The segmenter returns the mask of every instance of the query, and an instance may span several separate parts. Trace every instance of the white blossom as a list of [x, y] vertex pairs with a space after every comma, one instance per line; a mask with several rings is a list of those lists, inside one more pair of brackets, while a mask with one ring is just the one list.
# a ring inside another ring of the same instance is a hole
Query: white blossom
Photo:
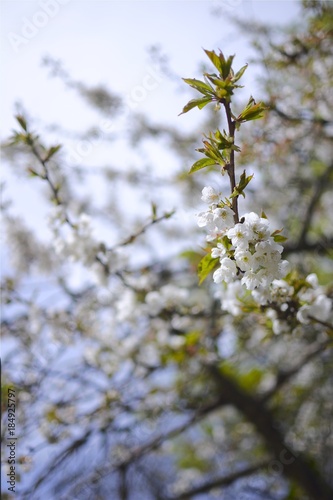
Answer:
[[221, 259], [226, 254], [226, 250], [225, 246], [221, 243], [219, 243], [218, 242], [217, 247], [212, 248], [211, 252], [212, 258], [219, 258]]
[[215, 283], [220, 283], [224, 281], [229, 284], [233, 280], [237, 273], [237, 269], [235, 261], [227, 257], [226, 257], [221, 260], [221, 267], [216, 270], [213, 275], [213, 279]]
[[[213, 274], [214, 283], [231, 283], [239, 273], [243, 274], [241, 278], [241, 284], [251, 291], [261, 290], [253, 294], [253, 298], [261, 305], [267, 304], [271, 299], [270, 287], [274, 280], [279, 280], [285, 277], [290, 268], [288, 261], [280, 259], [283, 249], [282, 245], [278, 244], [271, 235], [269, 221], [254, 212], [247, 213], [241, 218], [241, 222], [234, 224], [234, 211], [228, 206], [220, 207], [213, 203], [219, 198], [215, 190], [207, 185], [202, 192], [202, 200], [210, 204], [209, 210], [198, 214], [198, 226], [206, 227], [208, 232], [207, 241], [219, 240], [211, 251], [212, 258], [220, 258], [220, 266]], [[231, 245], [218, 239], [226, 236], [230, 241]]]
[[233, 223], [234, 219], [234, 214], [232, 210], [227, 206], [225, 206], [221, 208], [220, 207], [213, 209], [212, 214], [213, 212], [213, 220], [215, 224], [215, 225], [219, 230], [224, 231], [231, 227]]
[[163, 309], [164, 305], [164, 299], [160, 293], [156, 291], [150, 291], [146, 296], [145, 301], [148, 306], [148, 310], [150, 314], [155, 315], [156, 315]]
[[261, 275], [256, 273], [252, 270], [247, 270], [249, 271], [246, 271], [242, 279], [241, 278], [241, 283], [245, 285], [248, 290], [253, 290], [258, 287], [262, 284]]
[[310, 323], [312, 317], [319, 320], [326, 321], [329, 317], [331, 312], [332, 306], [332, 301], [328, 297], [323, 294], [320, 294], [311, 305], [303, 305], [297, 313], [297, 318], [300, 323], [306, 324]]
[[253, 212], [244, 215], [244, 223], [248, 230], [252, 240], [266, 240], [269, 236], [269, 221], [264, 218], [260, 218], [259, 215]]
[[232, 282], [225, 286], [225, 288], [218, 291], [215, 296], [221, 300], [221, 309], [228, 312], [234, 316], [239, 316], [242, 312], [242, 300], [247, 292], [239, 280], [237, 280]]
[[235, 226], [228, 230], [226, 234], [227, 234], [228, 238], [231, 239], [233, 246], [238, 248], [241, 249], [247, 249], [249, 245], [249, 241], [250, 237], [249, 231], [247, 225], [239, 223], [238, 222]]
[[238, 248], [234, 255], [238, 268], [242, 270], [243, 271], [247, 271], [251, 269], [255, 269], [257, 268], [257, 264], [254, 258], [254, 257], [249, 250], [238, 250]]
[[134, 317], [134, 313], [137, 309], [136, 298], [135, 292], [130, 289], [125, 289], [119, 300], [118, 300], [116, 304], [116, 316], [117, 320], [121, 323], [125, 321], [131, 321]]
[[209, 212], [200, 212], [197, 216], [197, 223], [199, 227], [203, 227], [208, 226], [208, 230], [209, 229], [214, 227], [213, 222], [214, 217], [212, 213], [212, 212], [207, 211]]
[[189, 297], [189, 291], [184, 288], [178, 287], [172, 284], [164, 285], [159, 291], [152, 291], [148, 293], [145, 298], [145, 302], [147, 306], [147, 312], [153, 316], [158, 315], [161, 310], [174, 307], [180, 304], [186, 303]]
[[218, 203], [219, 199], [219, 195], [216, 192], [213, 187], [207, 186], [208, 187], [204, 187], [202, 191], [202, 195], [201, 199], [206, 203], [210, 204], [214, 203]]

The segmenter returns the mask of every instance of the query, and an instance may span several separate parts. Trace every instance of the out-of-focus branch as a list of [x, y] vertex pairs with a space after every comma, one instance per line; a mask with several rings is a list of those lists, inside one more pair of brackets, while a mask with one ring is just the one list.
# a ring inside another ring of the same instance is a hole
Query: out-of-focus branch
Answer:
[[305, 215], [301, 233], [299, 237], [298, 245], [302, 246], [306, 240], [307, 235], [312, 223], [312, 219], [314, 215], [315, 209], [318, 204], [320, 200], [322, 195], [329, 184], [330, 178], [333, 171], [333, 161], [318, 179]]
[[230, 404], [240, 411], [248, 421], [252, 423], [264, 440], [267, 447], [275, 456], [277, 460], [287, 452], [293, 456], [294, 460], [288, 460], [288, 464], [284, 469], [285, 475], [290, 479], [298, 483], [311, 499], [316, 500], [331, 500], [333, 497], [333, 489], [313, 466], [310, 459], [293, 451], [287, 443], [270, 409], [267, 408], [258, 397], [253, 396], [243, 390], [233, 379], [221, 372], [216, 365], [207, 365], [207, 369], [212, 373], [220, 389], [221, 398], [226, 404]]
[[73, 441], [62, 451], [58, 455], [54, 460], [48, 469], [35, 481], [33, 485], [33, 489], [27, 491], [22, 494], [28, 498], [32, 498], [31, 494], [34, 494], [40, 485], [46, 481], [44, 480], [49, 480], [51, 474], [56, 471], [59, 465], [62, 464], [65, 459], [70, 456], [76, 451], [80, 448], [86, 443], [93, 432], [90, 428], [83, 436]]
[[127, 478], [127, 467], [125, 466], [119, 469], [119, 496], [120, 500], [127, 500], [128, 498]]
[[157, 449], [165, 442], [177, 436], [205, 418], [209, 414], [223, 406], [225, 402], [223, 398], [219, 398], [218, 400], [211, 404], [201, 408], [194, 412], [190, 418], [185, 422], [167, 432], [161, 433], [145, 443], [129, 450], [125, 457], [112, 464], [108, 464], [103, 467], [99, 467], [98, 471], [96, 471], [81, 484], [73, 487], [73, 491], [77, 495], [84, 486], [84, 484], [92, 484], [96, 482], [100, 479], [116, 471], [126, 468], [142, 458], [149, 453]]
[[299, 241], [295, 243], [288, 243], [284, 245], [284, 255], [293, 253], [306, 252], [315, 252], [319, 254], [326, 254], [333, 249], [333, 237], [323, 239], [315, 242]]
[[169, 218], [174, 214], [174, 211], [170, 211], [165, 213], [158, 217], [154, 216], [144, 225], [136, 232], [131, 235], [121, 242], [120, 242], [110, 249], [107, 250], [112, 251], [113, 251], [117, 248], [122, 247], [128, 245], [132, 243], [140, 236], [145, 233], [147, 229], [151, 227], [153, 225]]
[[240, 470], [204, 483], [200, 486], [194, 487], [178, 495], [167, 497], [167, 500], [182, 500], [191, 499], [192, 496], [207, 492], [215, 488], [228, 486], [233, 483], [237, 480], [244, 477], [248, 476], [266, 467], [270, 464], [271, 460], [266, 460], [242, 469]]
[[270, 103], [269, 108], [273, 111], [281, 118], [289, 122], [296, 123], [307, 122], [315, 124], [319, 124], [325, 126], [332, 125], [333, 123], [333, 122], [317, 116], [312, 116], [314, 117], [301, 115], [297, 116], [290, 115], [283, 111], [274, 103]]
[[309, 348], [306, 354], [298, 364], [289, 370], [281, 371], [278, 374], [276, 383], [273, 388], [266, 392], [261, 399], [262, 402], [266, 402], [286, 383], [295, 375], [310, 361], [314, 358], [322, 353], [327, 348], [332, 344], [332, 339], [320, 344], [316, 343]]
[[316, 323], [317, 323], [325, 327], [326, 328], [331, 332], [333, 332], [333, 325], [329, 323], [326, 321], [324, 321], [312, 316], [309, 316], [309, 319]]

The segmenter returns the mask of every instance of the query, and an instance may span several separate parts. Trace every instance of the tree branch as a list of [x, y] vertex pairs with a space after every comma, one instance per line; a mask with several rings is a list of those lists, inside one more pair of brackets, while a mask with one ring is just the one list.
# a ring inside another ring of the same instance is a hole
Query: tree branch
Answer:
[[283, 457], [286, 451], [290, 453], [296, 460], [288, 460], [288, 464], [284, 468], [284, 474], [290, 479], [297, 482], [312, 500], [331, 500], [333, 497], [333, 490], [317, 470], [306, 456], [293, 452], [287, 444], [283, 435], [271, 412], [262, 402], [259, 398], [252, 396], [239, 387], [236, 382], [221, 372], [218, 367], [211, 364], [208, 368], [215, 378], [219, 386], [221, 398], [227, 403], [231, 404], [242, 413], [247, 420], [252, 423], [258, 432], [263, 438], [267, 447], [275, 456], [277, 460], [281, 460], [281, 453]]
[[172, 429], [165, 433], [161, 433], [145, 443], [129, 450], [125, 457], [112, 464], [101, 467], [82, 483], [81, 487], [75, 486], [73, 487], [77, 495], [86, 483], [95, 483], [102, 478], [113, 472], [118, 471], [131, 465], [142, 458], [142, 457], [158, 448], [166, 441], [175, 437], [202, 420], [208, 415], [225, 404], [224, 398], [219, 398], [217, 401], [200, 409], [191, 416], [186, 422], [179, 426]]
[[321, 344], [316, 343], [309, 348], [307, 353], [299, 363], [294, 367], [289, 370], [281, 371], [278, 374], [276, 383], [274, 387], [265, 393], [261, 400], [262, 404], [267, 401], [286, 383], [295, 375], [310, 361], [325, 350], [328, 347], [333, 344], [331, 339]]
[[182, 500], [191, 499], [195, 495], [201, 494], [218, 487], [223, 487], [228, 486], [234, 482], [239, 479], [250, 475], [269, 465], [272, 460], [266, 460], [256, 464], [222, 477], [206, 482], [199, 486], [190, 489], [181, 493], [181, 494], [169, 497], [167, 497], [167, 500]]
[[312, 197], [308, 206], [306, 212], [301, 233], [299, 237], [298, 245], [301, 246], [306, 241], [306, 237], [310, 228], [316, 207], [319, 202], [322, 195], [325, 190], [329, 184], [330, 178], [333, 171], [333, 161], [321, 176], [317, 180], [317, 181]]
[[[234, 149], [231, 149], [230, 156], [230, 162], [228, 166], [227, 171], [229, 177], [230, 183], [231, 194], [233, 193], [236, 186], [235, 171], [235, 153]], [[228, 125], [229, 136], [233, 139], [234, 143], [235, 135], [235, 123], [232, 118], [232, 114], [230, 104], [231, 103], [223, 99], [222, 102], [225, 108]], [[235, 224], [239, 222], [238, 203], [238, 196], [232, 197], [232, 208], [234, 212], [234, 220]]]
[[286, 113], [276, 106], [276, 104], [271, 102], [269, 105], [270, 109], [275, 112], [278, 116], [284, 120], [294, 123], [300, 123], [305, 121], [308, 122], [315, 124], [319, 124], [324, 126], [328, 125], [332, 125], [333, 122], [320, 117], [315, 117], [317, 116], [312, 117], [299, 115], [300, 116], [293, 116]]
[[287, 244], [284, 247], [284, 254], [287, 254], [303, 252], [316, 252], [319, 254], [326, 254], [333, 249], [333, 237], [320, 240], [311, 243], [306, 241], [299, 241], [295, 243]]

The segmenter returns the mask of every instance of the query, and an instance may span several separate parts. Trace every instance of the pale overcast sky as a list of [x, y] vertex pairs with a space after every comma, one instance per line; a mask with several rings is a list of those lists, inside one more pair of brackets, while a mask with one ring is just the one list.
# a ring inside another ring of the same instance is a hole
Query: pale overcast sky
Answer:
[[[236, 54], [235, 69], [239, 68], [247, 62], [250, 54], [249, 42], [238, 33], [227, 18], [228, 14], [275, 23], [285, 23], [298, 17], [299, 0], [214, 0], [210, 1], [184, 0], [131, 0], [125, 1], [93, 0], [0, 0], [1, 10], [1, 113], [0, 140], [6, 140], [16, 125], [14, 102], [19, 101], [34, 120], [35, 128], [45, 137], [44, 124], [58, 123], [67, 130], [83, 131], [90, 126], [98, 124], [99, 117], [58, 79], [50, 78], [47, 69], [40, 64], [43, 56], [48, 55], [61, 60], [73, 78], [93, 86], [101, 83], [124, 97], [135, 95], [139, 97], [143, 87], [147, 95], [135, 102], [135, 110], [149, 115], [153, 121], [192, 129], [194, 121], [202, 117], [198, 112], [177, 117], [190, 96], [186, 85], [181, 83], [181, 77], [200, 77], [198, 65], [207, 59], [201, 48], [221, 50], [227, 55]], [[2, 170], [5, 181], [5, 198], [15, 200], [10, 212], [26, 217], [28, 211], [30, 225], [37, 230], [45, 225], [45, 217], [37, 194], [38, 184], [15, 176], [7, 164]], [[176, 82], [151, 73], [151, 61], [148, 54], [148, 48], [157, 43], [168, 57], [171, 70], [177, 77]], [[260, 100], [254, 87], [255, 67], [251, 67], [245, 74], [246, 98], [253, 93]], [[83, 159], [95, 164], [104, 162], [97, 147], [90, 156]], [[126, 162], [124, 155], [133, 153], [128, 147], [120, 153], [120, 158]], [[168, 151], [164, 151], [164, 161], [168, 163]], [[222, 15], [216, 15], [216, 8]]]
[[[203, 60], [202, 48], [221, 49], [227, 54], [236, 53], [236, 60], [242, 66], [248, 55], [248, 48], [242, 37], [232, 35], [233, 29], [226, 17], [214, 15], [214, 9], [220, 9], [222, 13], [240, 15], [244, 17], [283, 23], [297, 16], [299, 2], [295, 0], [222, 0], [203, 1], [191, 0], [180, 1], [176, 0], [130, 0], [126, 1], [100, 0], [45, 0], [33, 1], [1, 0], [1, 62], [2, 76], [1, 109], [2, 123], [0, 132], [3, 139], [15, 122], [12, 117], [14, 111], [13, 104], [15, 100], [22, 101], [30, 113], [46, 121], [63, 121], [64, 113], [70, 126], [81, 124], [84, 119], [79, 102], [73, 102], [73, 95], [65, 96], [60, 82], [49, 79], [47, 70], [41, 66], [41, 58], [47, 54], [62, 61], [74, 78], [93, 85], [101, 82], [123, 95], [127, 95], [136, 86], [141, 84], [149, 65], [147, 50], [152, 44], [159, 44], [168, 56], [173, 70], [181, 76], [194, 76], [198, 61]], [[166, 96], [171, 97], [164, 82], [142, 105], [142, 111], [146, 110], [158, 117], [156, 103], [166, 102]], [[179, 102], [175, 100], [173, 108], [172, 103], [164, 107], [165, 119], [173, 119], [179, 109]], [[73, 106], [70, 113], [68, 105]]]

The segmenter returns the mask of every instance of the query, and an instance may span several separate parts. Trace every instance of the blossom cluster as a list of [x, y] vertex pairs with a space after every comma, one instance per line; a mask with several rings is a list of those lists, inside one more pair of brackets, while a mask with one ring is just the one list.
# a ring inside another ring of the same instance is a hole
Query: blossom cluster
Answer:
[[74, 262], [81, 262], [85, 265], [90, 265], [94, 263], [98, 245], [92, 236], [93, 232], [91, 226], [91, 222], [90, 217], [86, 214], [81, 214], [76, 224], [69, 226], [68, 224], [66, 233], [64, 235], [64, 229], [65, 215], [62, 207], [58, 207], [49, 218], [50, 227], [54, 235], [53, 245], [57, 254], [68, 258]]
[[297, 313], [297, 318], [300, 323], [309, 324], [312, 318], [323, 321], [326, 321], [330, 319], [332, 310], [332, 301], [325, 293], [323, 287], [319, 286], [317, 275], [313, 273], [306, 278], [306, 282], [310, 285], [307, 287], [298, 294], [301, 306]]
[[198, 225], [208, 229], [207, 241], [216, 243], [211, 252], [212, 258], [219, 258], [219, 267], [214, 271], [213, 278], [215, 283], [225, 283], [225, 289], [217, 291], [216, 297], [220, 299], [222, 309], [237, 317], [242, 313], [245, 304], [251, 296], [255, 304], [265, 306], [268, 319], [272, 322], [272, 330], [277, 334], [291, 329], [287, 319], [290, 314], [301, 324], [307, 324], [314, 320], [326, 321], [331, 319], [332, 311], [332, 300], [326, 295], [324, 289], [318, 285], [318, 277], [314, 274], [310, 274], [296, 292], [293, 286], [288, 281], [283, 279], [289, 272], [289, 262], [281, 259], [283, 247], [274, 240], [274, 236], [277, 232], [271, 233], [269, 221], [253, 212], [245, 214], [239, 223], [234, 224], [234, 213], [230, 207], [221, 201], [219, 194], [211, 187], [205, 187], [202, 192], [202, 200], [210, 205], [208, 210], [198, 214]]
[[[306, 325], [313, 321], [327, 322], [332, 323], [333, 319], [333, 306], [332, 299], [326, 295], [325, 290], [318, 282], [316, 274], [312, 273], [306, 277], [303, 284], [296, 289], [289, 283], [285, 280], [274, 280], [268, 289], [261, 288], [252, 291], [251, 295], [256, 304], [265, 305], [266, 316], [271, 321], [272, 329], [275, 334], [290, 332], [290, 313], [294, 321], [296, 318], [295, 328], [299, 323]], [[235, 317], [241, 315], [246, 303], [247, 309], [251, 309], [251, 305], [249, 293], [239, 280], [226, 285], [224, 290], [220, 289], [215, 294], [216, 298], [221, 299], [221, 308]]]
[[125, 263], [125, 258], [120, 249], [111, 251], [107, 251], [105, 244], [99, 241], [94, 237], [94, 233], [91, 222], [91, 218], [85, 213], [81, 213], [76, 223], [65, 224], [67, 220], [63, 207], [60, 206], [55, 209], [49, 218], [49, 226], [53, 234], [53, 246], [57, 255], [66, 260], [83, 264], [86, 267], [90, 268], [93, 273], [94, 280], [103, 286], [107, 285], [109, 272], [118, 270]]
[[202, 200], [209, 204], [209, 209], [198, 214], [198, 226], [207, 228], [208, 232], [207, 241], [217, 241], [217, 246], [213, 247], [211, 253], [213, 258], [219, 258], [220, 265], [213, 275], [214, 283], [231, 283], [241, 275], [241, 283], [249, 290], [254, 290], [260, 288], [267, 288], [276, 279], [281, 279], [288, 273], [289, 263], [281, 258], [283, 247], [277, 243], [271, 233], [269, 221], [253, 212], [247, 213], [241, 218], [241, 222], [234, 224], [234, 212], [229, 206], [220, 201], [219, 196], [212, 187], [205, 187], [202, 192]]

